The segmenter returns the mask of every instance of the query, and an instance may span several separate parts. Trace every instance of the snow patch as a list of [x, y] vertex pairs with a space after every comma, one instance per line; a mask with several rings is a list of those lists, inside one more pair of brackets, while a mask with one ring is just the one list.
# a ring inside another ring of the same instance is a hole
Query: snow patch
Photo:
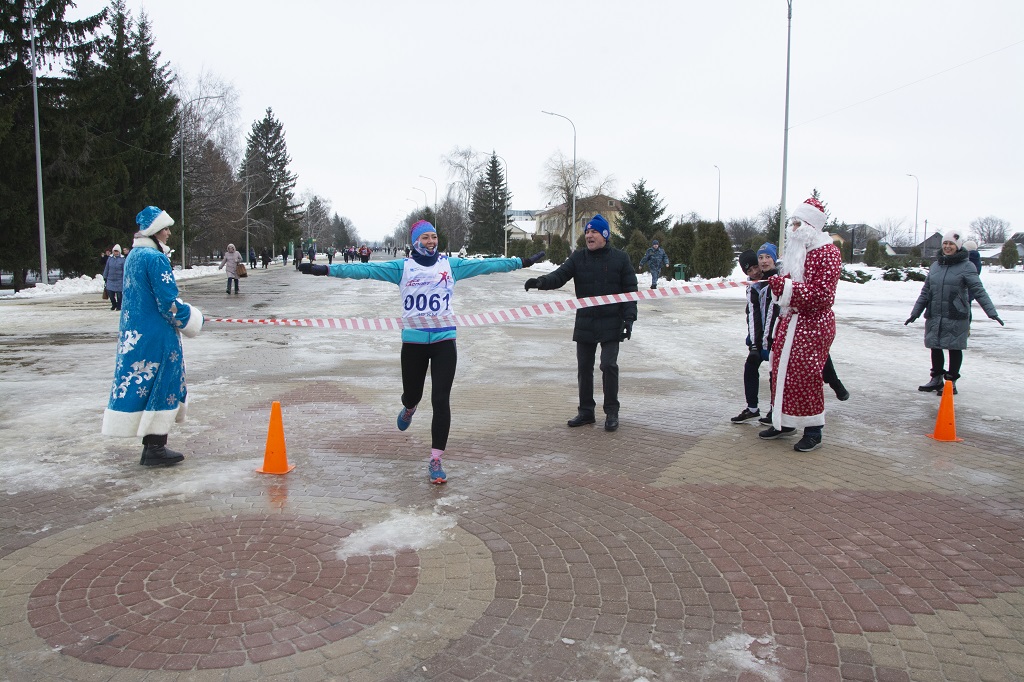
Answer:
[[453, 517], [441, 515], [435, 511], [428, 512], [416, 511], [397, 511], [392, 512], [387, 520], [359, 530], [347, 537], [337, 552], [337, 559], [344, 560], [354, 556], [377, 555], [394, 555], [399, 551], [405, 549], [418, 550], [431, 547], [451, 538], [446, 531], [457, 525], [457, 520]]
[[154, 483], [141, 490], [126, 497], [123, 501], [129, 503], [167, 497], [184, 496], [204, 492], [223, 492], [238, 488], [238, 479], [248, 476], [253, 476], [257, 464], [251, 461], [243, 461], [227, 463], [218, 461], [199, 465], [189, 465], [197, 460], [187, 456], [183, 464], [170, 469], [162, 470]]
[[775, 653], [777, 647], [773, 638], [765, 636], [757, 638], [741, 633], [735, 633], [713, 643], [709, 647], [710, 660], [704, 667], [705, 674], [735, 670], [756, 674], [768, 682], [782, 682], [783, 677], [781, 669], [774, 665], [777, 661]]

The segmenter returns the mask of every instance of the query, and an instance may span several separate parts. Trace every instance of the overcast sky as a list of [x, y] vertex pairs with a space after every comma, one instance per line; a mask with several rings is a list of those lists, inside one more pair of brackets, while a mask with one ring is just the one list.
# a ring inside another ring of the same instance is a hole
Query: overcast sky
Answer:
[[[147, 12], [163, 60], [191, 79], [204, 70], [234, 84], [240, 94], [242, 134], [271, 107], [283, 124], [300, 193], [309, 189], [330, 200], [335, 211], [352, 219], [363, 238], [383, 238], [416, 203], [434, 202], [433, 177], [442, 196], [450, 179], [441, 160], [455, 145], [496, 152], [507, 160], [514, 209], [538, 209], [549, 203], [539, 186], [545, 161], [558, 150], [572, 157], [573, 129], [567, 120], [542, 114], [542, 109], [566, 115], [576, 126], [578, 155], [615, 180], [614, 194], [621, 198], [641, 177], [662, 198], [669, 213], [718, 218], [718, 166], [721, 170], [721, 220], [754, 216], [781, 198], [787, 35], [787, 0], [629, 0], [406, 1], [126, 0], [132, 15]], [[1024, 3], [1019, 0], [794, 0], [793, 14], [787, 207], [791, 209], [817, 186], [834, 217], [854, 224], [901, 220], [913, 231], [917, 175], [920, 183], [918, 231], [964, 227], [977, 217], [994, 215], [1010, 222], [1012, 231], [1024, 230]], [[74, 16], [102, 9], [99, 0], [80, 0]]]

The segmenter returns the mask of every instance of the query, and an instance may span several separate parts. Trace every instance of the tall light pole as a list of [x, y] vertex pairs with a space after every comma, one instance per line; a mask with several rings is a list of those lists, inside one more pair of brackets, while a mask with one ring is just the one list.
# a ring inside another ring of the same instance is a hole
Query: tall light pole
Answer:
[[[180, 147], [179, 151], [180, 161], [180, 200], [181, 204], [180, 227], [182, 243], [181, 258], [182, 270], [185, 270], [187, 266], [185, 246], [185, 212], [184, 189], [184, 160], [185, 112], [188, 107], [195, 102], [214, 99], [222, 99], [224, 95], [207, 95], [193, 98], [182, 104], [182, 123], [179, 132], [179, 137]], [[248, 228], [247, 226], [246, 239], [246, 258], [248, 258]], [[247, 205], [246, 216], [248, 227], [248, 207]]]
[[423, 193], [424, 197], [424, 208], [426, 208], [429, 204], [428, 196], [425, 190], [423, 190], [420, 188], [413, 186], [412, 188]]
[[440, 230], [438, 214], [438, 205], [437, 201], [438, 189], [436, 181], [429, 177], [420, 175], [421, 178], [430, 180], [433, 183], [435, 192], [434, 193], [434, 224], [435, 230], [440, 235], [439, 229]]
[[39, 112], [37, 88], [34, 23], [34, 18], [31, 13], [29, 17], [30, 33], [30, 56], [32, 63], [32, 87], [34, 122], [34, 129], [36, 164], [37, 194], [38, 223], [40, 252], [40, 277], [36, 279], [37, 284], [41, 281], [48, 285], [48, 272], [46, 250], [44, 204], [41, 164], [41, 154]]
[[786, 190], [788, 155], [788, 131], [789, 109], [790, 75], [791, 34], [792, 18], [792, 0], [787, 0], [788, 10], [787, 45], [786, 76], [784, 129], [784, 144], [782, 178], [782, 188], [780, 206], [779, 239], [779, 256], [782, 257], [784, 250], [786, 215]]
[[915, 206], [914, 236], [914, 244], [917, 245], [918, 231], [917, 233], [918, 224], [919, 191], [919, 180], [916, 175], [907, 173], [906, 175], [915, 179], [916, 183]]
[[716, 165], [713, 166], [718, 170], [718, 192], [717, 209], [717, 213], [716, 222], [720, 222], [720, 208], [721, 186], [721, 175], [720, 168]]
[[574, 251], [576, 247], [575, 227], [576, 219], [576, 196], [578, 179], [576, 169], [576, 129], [572, 120], [565, 116], [554, 112], [542, 111], [542, 113], [563, 118], [571, 123], [573, 130], [573, 166], [572, 189], [572, 220], [570, 233], [571, 237], [570, 246], [570, 252]]
[[[505, 246], [504, 255], [507, 257], [509, 214], [509, 203], [506, 201], [506, 205], [503, 209], [503, 229], [505, 236]], [[508, 195], [508, 165], [506, 160], [501, 155], [493, 154], [496, 158], [501, 160], [505, 168], [506, 196], [506, 200]]]

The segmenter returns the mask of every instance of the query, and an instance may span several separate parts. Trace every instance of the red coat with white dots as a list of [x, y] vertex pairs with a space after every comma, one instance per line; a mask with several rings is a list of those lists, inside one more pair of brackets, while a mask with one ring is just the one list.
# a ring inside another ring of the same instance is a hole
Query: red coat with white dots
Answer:
[[772, 373], [773, 377], [772, 414], [774, 428], [819, 426], [824, 424], [824, 401], [822, 373], [836, 329], [835, 317], [832, 308], [842, 263], [839, 248], [829, 243], [808, 251], [804, 262], [803, 281], [795, 281], [789, 276], [774, 276], [769, 279], [769, 285], [781, 309], [772, 348]]

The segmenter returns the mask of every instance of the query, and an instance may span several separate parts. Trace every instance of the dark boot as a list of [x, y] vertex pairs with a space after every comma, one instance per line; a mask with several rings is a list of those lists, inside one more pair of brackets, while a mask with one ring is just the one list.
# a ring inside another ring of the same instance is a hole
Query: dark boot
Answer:
[[594, 424], [596, 421], [594, 414], [587, 414], [580, 412], [573, 418], [568, 420], [566, 424], [570, 427], [577, 427], [585, 425]]
[[604, 430], [609, 432], [613, 432], [617, 430], [619, 425], [618, 417], [618, 413], [608, 413], [606, 417], [604, 425]]
[[168, 466], [176, 464], [184, 460], [184, 456], [180, 453], [170, 450], [165, 447], [167, 435], [151, 435], [143, 438], [143, 443], [144, 447], [140, 461], [140, 464], [146, 466]]
[[850, 398], [850, 394], [840, 380], [836, 379], [829, 384], [839, 401], [845, 401]]
[[959, 377], [959, 375], [951, 374], [945, 374], [942, 378], [940, 385], [936, 391], [937, 396], [943, 396], [943, 391], [945, 387], [945, 381], [949, 381], [952, 383], [953, 395], [957, 395], [958, 393], [956, 386], [956, 381]]
[[940, 393], [944, 384], [943, 375], [943, 371], [939, 370], [937, 371], [933, 369], [931, 372], [931, 380], [925, 384], [918, 387], [919, 391], [924, 392], [939, 391]]

